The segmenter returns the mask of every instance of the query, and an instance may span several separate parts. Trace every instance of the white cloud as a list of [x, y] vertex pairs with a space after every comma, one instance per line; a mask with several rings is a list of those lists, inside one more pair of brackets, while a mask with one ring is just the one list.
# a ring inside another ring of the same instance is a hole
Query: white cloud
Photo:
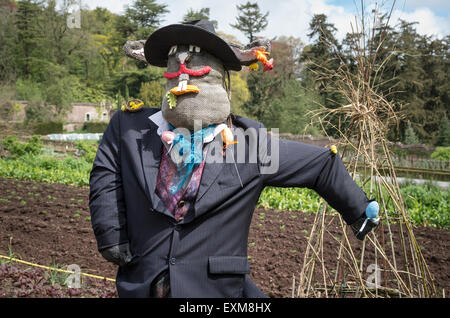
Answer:
[[436, 15], [434, 12], [427, 8], [419, 8], [411, 12], [403, 12], [396, 9], [393, 13], [394, 22], [400, 19], [410, 22], [419, 22], [415, 27], [418, 33], [422, 35], [428, 35], [437, 36], [439, 39], [449, 34], [450, 28], [450, 22], [449, 18], [444, 18]]

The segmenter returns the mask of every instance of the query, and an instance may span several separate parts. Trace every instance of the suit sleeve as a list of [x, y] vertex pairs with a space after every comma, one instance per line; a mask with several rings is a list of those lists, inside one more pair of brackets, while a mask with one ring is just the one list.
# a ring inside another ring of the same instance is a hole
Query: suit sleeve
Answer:
[[90, 175], [90, 191], [89, 204], [93, 229], [97, 240], [98, 249], [102, 250], [108, 247], [127, 242], [126, 221], [126, 215], [122, 182], [120, 159], [120, 118], [121, 112], [119, 111], [114, 115], [105, 131], [97, 152]]
[[[370, 201], [363, 190], [356, 184], [347, 171], [339, 155], [333, 153], [330, 149], [294, 141], [279, 139], [266, 134], [260, 134], [260, 170], [263, 180], [264, 186], [287, 187], [304, 187], [309, 188], [315, 191], [328, 202], [328, 204], [340, 213], [347, 224], [352, 224], [361, 217]], [[264, 174], [264, 170], [262, 166], [264, 162], [276, 163], [278, 159], [278, 169], [274, 172]], [[261, 149], [266, 145], [266, 149]]]

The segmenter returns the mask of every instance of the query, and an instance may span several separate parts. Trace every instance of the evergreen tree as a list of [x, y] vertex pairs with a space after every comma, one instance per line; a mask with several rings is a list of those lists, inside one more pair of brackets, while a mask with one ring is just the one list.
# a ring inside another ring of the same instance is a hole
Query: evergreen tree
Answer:
[[126, 11], [126, 17], [136, 24], [138, 28], [136, 34], [138, 38], [146, 38], [159, 26], [162, 21], [162, 16], [168, 12], [166, 4], [159, 4], [154, 0], [135, 0], [131, 6], [127, 6]]
[[[276, 119], [279, 115], [278, 111], [269, 106], [278, 106], [271, 103], [273, 99], [283, 97], [282, 84], [282, 79], [271, 74], [265, 73], [261, 71], [256, 71], [249, 74], [247, 78], [247, 85], [251, 96], [249, 100], [243, 104], [242, 109], [251, 117], [266, 124], [270, 121], [277, 121]], [[265, 125], [269, 127], [271, 125]]]
[[208, 20], [212, 22], [216, 30], [218, 27], [218, 22], [215, 20], [211, 20], [210, 17], [210, 8], [201, 8], [200, 10], [196, 11], [191, 8], [187, 10], [187, 12], [183, 17], [183, 21], [181, 22], [186, 22], [196, 20]]
[[42, 11], [42, 1], [26, 0], [17, 1], [18, 7], [16, 13], [17, 41], [18, 41], [16, 58], [17, 56], [17, 63], [19, 75], [30, 76], [32, 72], [33, 57], [39, 54], [40, 41], [43, 35], [43, 30], [40, 30], [38, 26], [38, 19]]
[[2, 0], [0, 2], [0, 76], [0, 83], [9, 83], [15, 81], [16, 69], [16, 63], [15, 59], [17, 42], [17, 31], [15, 23], [15, 11], [17, 7], [13, 2]]
[[333, 78], [329, 77], [340, 67], [339, 51], [341, 47], [334, 35], [337, 30], [333, 24], [327, 22], [327, 17], [323, 14], [315, 14], [310, 23], [310, 32], [308, 36], [314, 43], [305, 47], [299, 60], [305, 64], [304, 71], [302, 75], [304, 82], [307, 86], [311, 86], [316, 89], [322, 98], [322, 104], [328, 108], [334, 108], [340, 97], [333, 92]]
[[236, 23], [230, 25], [245, 34], [251, 43], [255, 39], [255, 35], [263, 30], [267, 27], [268, 23], [267, 19], [269, 12], [263, 14], [260, 10], [259, 6], [256, 2], [252, 3], [249, 1], [246, 3], [241, 5], [237, 5], [237, 7], [239, 14], [236, 18]]
[[449, 36], [443, 39], [433, 39], [425, 35], [420, 41], [418, 50], [420, 58], [420, 64], [423, 71], [423, 77], [418, 79], [422, 85], [422, 89], [420, 93], [420, 99], [423, 100], [422, 114], [422, 118], [417, 118], [415, 122], [420, 125], [424, 129], [419, 131], [419, 137], [423, 142], [430, 143], [435, 143], [444, 118], [450, 118], [450, 82], [449, 78], [450, 64]]
[[442, 120], [441, 127], [440, 125], [439, 133], [437, 137], [436, 146], [449, 147], [450, 147], [450, 120], [445, 116]]
[[315, 108], [314, 100], [316, 96], [304, 88], [297, 79], [289, 79], [283, 86], [283, 97], [278, 100], [280, 111], [280, 121], [278, 126], [280, 130], [280, 133], [305, 134], [310, 134], [317, 135], [319, 130], [315, 127], [309, 125], [311, 116], [310, 111]]
[[408, 122], [407, 127], [405, 131], [405, 134], [404, 143], [408, 145], [414, 144], [418, 144], [419, 143], [419, 139], [418, 139], [414, 130], [411, 125], [411, 122]]

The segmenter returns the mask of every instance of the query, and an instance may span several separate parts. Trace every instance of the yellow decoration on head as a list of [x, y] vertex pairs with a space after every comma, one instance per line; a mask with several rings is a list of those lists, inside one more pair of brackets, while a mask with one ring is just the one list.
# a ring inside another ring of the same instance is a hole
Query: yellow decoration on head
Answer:
[[333, 144], [330, 148], [331, 151], [335, 154], [337, 154], [337, 147], [334, 145]]
[[256, 71], [260, 68], [259, 67], [258, 63], [254, 63], [250, 65], [249, 66], [249, 70], [252, 71]]
[[127, 102], [127, 104], [122, 106], [121, 109], [123, 111], [135, 112], [141, 110], [144, 106], [144, 102], [138, 99], [132, 99]]

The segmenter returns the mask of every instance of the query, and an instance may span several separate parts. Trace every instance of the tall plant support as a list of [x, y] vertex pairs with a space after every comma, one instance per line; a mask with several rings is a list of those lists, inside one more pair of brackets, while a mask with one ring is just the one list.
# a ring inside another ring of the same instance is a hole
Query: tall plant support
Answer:
[[[323, 109], [313, 115], [324, 128], [331, 125], [331, 117], [339, 118], [339, 124], [333, 126], [339, 133], [343, 142], [338, 147], [347, 163], [347, 169], [353, 177], [365, 190], [369, 198], [374, 198], [379, 202], [381, 222], [377, 229], [368, 235], [363, 242], [356, 240], [346, 224], [339, 215], [331, 212], [324, 201], [319, 208], [309, 237], [302, 267], [299, 277], [294, 277], [292, 296], [297, 297], [438, 297], [433, 278], [416, 239], [402, 198], [386, 136], [389, 127], [397, 121], [396, 105], [386, 99], [386, 92], [381, 92], [377, 83], [386, 60], [379, 62], [378, 53], [384, 42], [383, 29], [388, 25], [394, 2], [384, 24], [381, 24], [379, 8], [375, 6], [370, 15], [365, 12], [364, 3], [361, 0], [361, 13], [356, 17], [352, 29], [356, 36], [351, 48], [357, 70], [350, 71], [346, 63], [342, 59], [338, 71], [329, 70], [315, 64], [316, 71], [321, 78], [333, 79], [333, 84], [336, 91], [345, 98], [345, 103], [334, 109]], [[324, 260], [323, 253], [324, 236], [332, 236], [336, 244], [335, 260]], [[327, 227], [337, 218], [343, 235], [337, 237], [330, 232]]]

